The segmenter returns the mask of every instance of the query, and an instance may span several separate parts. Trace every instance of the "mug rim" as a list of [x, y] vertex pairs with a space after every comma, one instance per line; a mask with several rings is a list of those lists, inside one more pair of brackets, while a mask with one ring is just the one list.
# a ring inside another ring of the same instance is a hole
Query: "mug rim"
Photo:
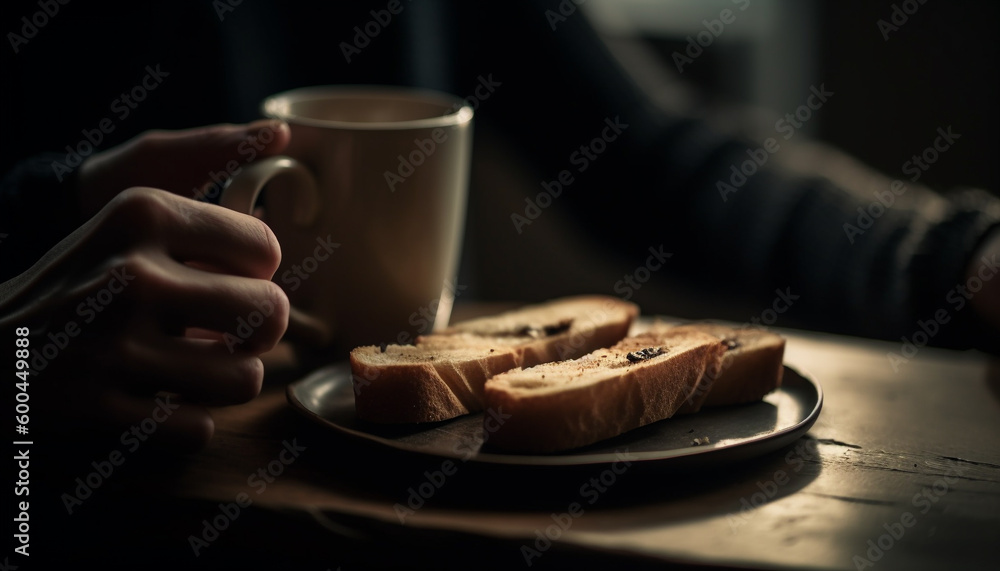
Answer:
[[[265, 98], [261, 105], [261, 110], [264, 116], [292, 123], [318, 127], [357, 130], [402, 130], [457, 126], [470, 122], [474, 114], [472, 107], [461, 98], [441, 91], [403, 86], [367, 85], [328, 85], [297, 88], [278, 93]], [[329, 99], [335, 97], [341, 97], [355, 99], [362, 97], [371, 99], [419, 101], [446, 106], [451, 106], [454, 110], [442, 115], [418, 119], [394, 121], [353, 121], [321, 119], [291, 113], [286, 109], [282, 110], [280, 106], [295, 102], [323, 99]]]

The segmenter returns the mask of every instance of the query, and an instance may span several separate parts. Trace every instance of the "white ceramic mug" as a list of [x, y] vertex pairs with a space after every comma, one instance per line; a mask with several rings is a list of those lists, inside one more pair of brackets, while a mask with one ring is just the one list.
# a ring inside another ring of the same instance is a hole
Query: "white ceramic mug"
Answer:
[[273, 280], [287, 292], [295, 314], [318, 320], [329, 333], [320, 345], [339, 353], [361, 344], [412, 342], [416, 335], [447, 324], [450, 314], [465, 217], [471, 147], [473, 110], [459, 98], [436, 92], [398, 87], [332, 86], [302, 88], [272, 96], [263, 101], [263, 115], [288, 122], [292, 137], [285, 156], [267, 158], [245, 166], [224, 189], [219, 204], [244, 213], [251, 213], [264, 186], [265, 218], [281, 244], [282, 262]]

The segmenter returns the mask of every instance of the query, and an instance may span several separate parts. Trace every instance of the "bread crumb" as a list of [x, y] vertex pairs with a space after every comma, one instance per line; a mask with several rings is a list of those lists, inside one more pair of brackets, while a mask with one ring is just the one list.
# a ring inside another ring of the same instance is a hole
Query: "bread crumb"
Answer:
[[710, 438], [706, 436], [705, 437], [693, 439], [692, 444], [692, 446], [697, 446], [706, 445], [710, 443]]

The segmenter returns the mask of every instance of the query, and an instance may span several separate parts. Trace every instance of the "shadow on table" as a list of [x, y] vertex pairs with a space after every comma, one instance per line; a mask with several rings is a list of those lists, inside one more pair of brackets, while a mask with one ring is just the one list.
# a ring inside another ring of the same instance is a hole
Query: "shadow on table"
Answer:
[[[802, 489], [819, 474], [821, 463], [815, 440], [806, 436], [784, 449], [747, 461], [701, 470], [662, 471], [639, 463], [568, 468], [515, 468], [456, 462], [446, 475], [442, 459], [387, 449], [340, 436], [303, 418], [271, 393], [271, 406], [262, 408], [245, 435], [232, 428], [207, 450], [195, 455], [170, 455], [151, 447], [137, 450], [68, 515], [61, 494], [75, 494], [76, 477], [88, 478], [94, 460], [103, 461], [114, 442], [78, 451], [62, 459], [77, 458], [68, 472], [52, 481], [39, 517], [38, 537], [59, 538], [62, 550], [51, 554], [74, 562], [105, 561], [112, 552], [124, 568], [202, 568], [303, 568], [330, 569], [409, 568], [462, 569], [465, 562], [489, 559], [475, 568], [495, 570], [520, 561], [521, 538], [504, 539], [472, 533], [427, 529], [415, 534], [412, 527], [362, 516], [338, 514], [320, 504], [312, 516], [305, 505], [292, 510], [267, 506], [279, 494], [291, 496], [325, 490], [356, 500], [407, 505], [412, 494], [434, 488], [418, 509], [427, 513], [488, 511], [501, 516], [532, 512], [563, 513], [576, 501], [588, 512], [574, 527], [583, 531], [599, 520], [624, 530], [645, 525], [679, 523], [727, 514], [738, 515]], [[254, 491], [242, 483], [257, 469], [268, 465], [283, 441], [294, 441], [307, 449], [254, 504], [196, 556], [191, 546], [191, 537], [204, 537], [205, 522], [220, 518], [220, 500], [187, 499], [171, 491], [177, 477], [216, 478], [203, 470], [215, 454], [231, 463], [228, 474], [237, 476], [233, 490]], [[599, 552], [560, 542], [547, 553], [542, 568], [616, 568], [625, 555]], [[663, 564], [629, 553], [628, 568], [656, 568]]]

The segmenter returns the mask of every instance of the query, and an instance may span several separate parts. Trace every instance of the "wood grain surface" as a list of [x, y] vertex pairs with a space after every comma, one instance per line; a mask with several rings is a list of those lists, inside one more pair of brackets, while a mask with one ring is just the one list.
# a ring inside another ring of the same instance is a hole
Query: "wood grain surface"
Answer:
[[[665, 565], [781, 569], [994, 569], [1000, 560], [1000, 384], [996, 364], [981, 354], [925, 349], [895, 370], [886, 353], [899, 351], [898, 344], [781, 330], [788, 340], [785, 363], [819, 381], [825, 392], [824, 410], [809, 433], [789, 447], [745, 463], [698, 472], [661, 473], [636, 463], [608, 476], [609, 467], [569, 470], [493, 468], [385, 450], [343, 438], [300, 417], [287, 403], [282, 384], [272, 382], [258, 399], [246, 405], [214, 410], [218, 432], [208, 448], [165, 469], [154, 457], [118, 479], [112, 497], [141, 514], [154, 508], [153, 495], [173, 510], [157, 521], [149, 549], [164, 544], [174, 548], [176, 562], [202, 563], [251, 554], [255, 561], [298, 557], [314, 569], [385, 567], [462, 568], [472, 556], [483, 560], [475, 568], [561, 568], [566, 565], [639, 568]], [[204, 537], [204, 525], [243, 496], [252, 503], [195, 557], [190, 537]], [[434, 492], [415, 510], [406, 502], [421, 486]]]

